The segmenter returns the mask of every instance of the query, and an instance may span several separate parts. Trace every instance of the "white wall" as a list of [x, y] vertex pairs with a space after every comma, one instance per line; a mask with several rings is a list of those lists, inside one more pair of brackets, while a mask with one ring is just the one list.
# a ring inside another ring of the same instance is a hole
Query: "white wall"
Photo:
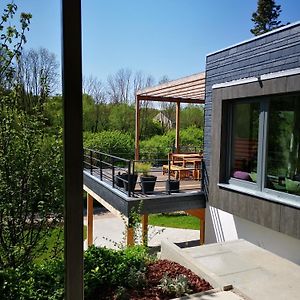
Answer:
[[272, 252], [278, 255], [288, 259], [300, 265], [300, 240], [288, 236], [251, 222], [210, 206], [206, 207], [206, 223], [205, 242], [208, 243], [223, 242], [238, 239], [244, 239], [248, 241]]

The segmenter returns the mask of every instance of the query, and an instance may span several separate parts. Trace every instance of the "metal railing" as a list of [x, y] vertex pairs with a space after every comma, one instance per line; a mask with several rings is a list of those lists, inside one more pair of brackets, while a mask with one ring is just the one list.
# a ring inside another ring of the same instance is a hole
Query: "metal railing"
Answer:
[[[208, 190], [208, 179], [204, 161], [202, 160], [198, 169], [190, 165], [189, 165], [182, 169], [185, 175], [181, 179], [180, 168], [176, 171], [172, 170], [172, 161], [167, 159], [153, 159], [131, 160], [126, 159], [113, 155], [91, 149], [85, 148], [84, 151], [84, 169], [94, 176], [131, 197], [138, 197], [149, 193], [154, 194], [166, 194], [168, 195], [181, 192], [185, 192], [193, 190], [202, 190], [207, 196]], [[142, 172], [143, 167], [147, 166], [152, 168], [146, 171], [148, 174], [147, 183], [145, 186], [149, 186], [153, 185], [154, 189], [149, 191], [144, 187], [144, 178]], [[179, 180], [173, 179], [176, 174], [179, 178]], [[140, 190], [136, 187], [137, 184], [141, 186]], [[193, 177], [195, 173], [198, 174], [197, 178]], [[164, 172], [164, 176], [160, 176]], [[138, 180], [138, 174], [140, 175]]]

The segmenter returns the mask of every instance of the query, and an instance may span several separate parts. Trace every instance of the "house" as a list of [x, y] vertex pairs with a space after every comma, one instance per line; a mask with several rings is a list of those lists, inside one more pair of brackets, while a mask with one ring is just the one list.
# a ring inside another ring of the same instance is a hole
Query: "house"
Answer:
[[173, 123], [172, 120], [169, 119], [164, 113], [160, 112], [152, 119], [155, 121], [159, 122], [163, 128], [170, 129], [174, 128], [173, 127]]
[[273, 252], [300, 265], [300, 92], [300, 21], [243, 42], [207, 55], [206, 62], [205, 132], [204, 143], [204, 155], [209, 176], [209, 199], [206, 210], [206, 243], [227, 241], [242, 238]]

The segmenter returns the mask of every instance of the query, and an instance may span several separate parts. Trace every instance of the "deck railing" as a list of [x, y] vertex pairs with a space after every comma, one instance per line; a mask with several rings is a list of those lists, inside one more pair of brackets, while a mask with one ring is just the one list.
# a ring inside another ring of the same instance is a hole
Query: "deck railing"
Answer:
[[[193, 166], [188, 166], [184, 168], [185, 176], [183, 180], [180, 180], [180, 189], [172, 187], [174, 180], [173, 175], [178, 174], [177, 171], [172, 172], [172, 161], [167, 159], [153, 159], [131, 160], [126, 159], [113, 155], [91, 149], [85, 148], [84, 151], [84, 170], [89, 172], [90, 174], [107, 183], [113, 187], [126, 194], [130, 197], [141, 197], [142, 191], [134, 186], [137, 184], [142, 186], [141, 179], [137, 180], [140, 173], [138, 169], [140, 164], [151, 164], [151, 169], [149, 173], [157, 177], [156, 179], [148, 180], [149, 184], [153, 183], [156, 187], [151, 194], [168, 194], [168, 195], [180, 192], [186, 192], [190, 191], [201, 190], [208, 194], [208, 179], [205, 167], [205, 163], [202, 159], [200, 165], [196, 170]], [[194, 178], [195, 170], [198, 174], [197, 178]], [[162, 177], [163, 167], [165, 171], [165, 175]], [[142, 193], [147, 195], [147, 192]]]

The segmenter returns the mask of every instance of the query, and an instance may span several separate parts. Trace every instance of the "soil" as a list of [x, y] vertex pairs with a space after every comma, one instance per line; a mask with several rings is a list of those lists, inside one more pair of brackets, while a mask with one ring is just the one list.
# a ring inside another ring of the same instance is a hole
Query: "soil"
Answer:
[[128, 293], [129, 299], [134, 300], [164, 300], [171, 299], [175, 298], [175, 295], [169, 295], [163, 294], [161, 290], [157, 287], [160, 283], [160, 281], [165, 274], [167, 273], [169, 277], [174, 278], [181, 274], [186, 276], [189, 283], [189, 287], [192, 291], [191, 293], [203, 292], [212, 289], [212, 286], [206, 281], [198, 276], [190, 270], [184, 267], [177, 263], [171, 261], [165, 260], [159, 260], [154, 263], [148, 265], [146, 273], [146, 286], [141, 290], [129, 290]]

